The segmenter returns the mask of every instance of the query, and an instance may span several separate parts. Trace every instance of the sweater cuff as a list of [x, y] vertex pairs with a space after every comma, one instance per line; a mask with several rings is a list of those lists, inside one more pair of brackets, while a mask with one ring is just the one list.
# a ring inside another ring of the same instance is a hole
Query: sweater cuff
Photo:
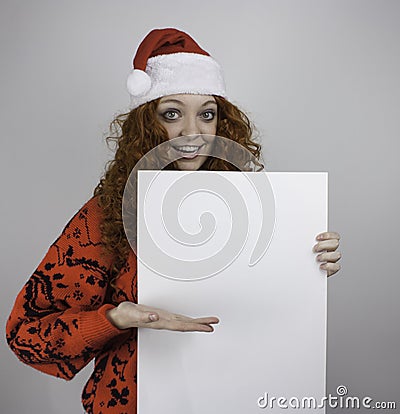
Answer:
[[116, 336], [127, 332], [127, 330], [120, 329], [115, 326], [107, 319], [106, 314], [107, 311], [113, 309], [115, 306], [111, 304], [104, 304], [98, 309], [93, 311], [81, 312], [79, 323], [81, 331], [81, 335], [87, 344], [96, 349], [102, 348], [108, 341]]

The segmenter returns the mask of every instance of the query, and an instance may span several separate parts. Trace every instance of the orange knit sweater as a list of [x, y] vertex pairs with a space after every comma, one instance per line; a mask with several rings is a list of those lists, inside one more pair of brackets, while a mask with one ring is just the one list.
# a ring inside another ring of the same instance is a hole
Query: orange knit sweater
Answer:
[[86, 412], [91, 414], [136, 413], [137, 329], [120, 330], [110, 323], [104, 313], [120, 302], [127, 300], [137, 303], [136, 257], [132, 251], [117, 281], [118, 293], [114, 295], [111, 302], [108, 291], [108, 280], [112, 257], [100, 256], [101, 242], [100, 225], [101, 209], [97, 203], [96, 198], [92, 196], [69, 221], [60, 235], [51, 246], [42, 260], [17, 297], [6, 327], [7, 340], [10, 347], [21, 361], [45, 373], [70, 380], [95, 357], [95, 368], [82, 393], [82, 402]]

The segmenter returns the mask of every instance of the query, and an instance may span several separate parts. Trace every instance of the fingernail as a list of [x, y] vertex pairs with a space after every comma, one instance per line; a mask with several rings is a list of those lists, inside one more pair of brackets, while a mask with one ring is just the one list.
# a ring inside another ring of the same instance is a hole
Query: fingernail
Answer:
[[150, 316], [149, 314], [149, 319], [152, 321], [156, 321], [157, 320], [157, 316], [155, 314], [151, 314]]

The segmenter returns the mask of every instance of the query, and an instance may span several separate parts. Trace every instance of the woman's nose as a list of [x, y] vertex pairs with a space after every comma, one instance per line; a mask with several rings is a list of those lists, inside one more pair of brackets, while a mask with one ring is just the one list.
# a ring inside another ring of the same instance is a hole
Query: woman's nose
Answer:
[[181, 135], [191, 135], [200, 134], [201, 132], [199, 127], [196, 121], [196, 118], [194, 117], [187, 117], [184, 122], [183, 127], [181, 133]]

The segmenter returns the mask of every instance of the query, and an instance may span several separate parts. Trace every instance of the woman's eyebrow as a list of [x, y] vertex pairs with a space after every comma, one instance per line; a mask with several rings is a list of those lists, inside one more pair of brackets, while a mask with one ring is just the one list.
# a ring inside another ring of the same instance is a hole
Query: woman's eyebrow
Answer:
[[210, 104], [214, 104], [216, 105], [218, 104], [214, 101], [211, 100], [207, 101], [200, 106], [205, 106]]

